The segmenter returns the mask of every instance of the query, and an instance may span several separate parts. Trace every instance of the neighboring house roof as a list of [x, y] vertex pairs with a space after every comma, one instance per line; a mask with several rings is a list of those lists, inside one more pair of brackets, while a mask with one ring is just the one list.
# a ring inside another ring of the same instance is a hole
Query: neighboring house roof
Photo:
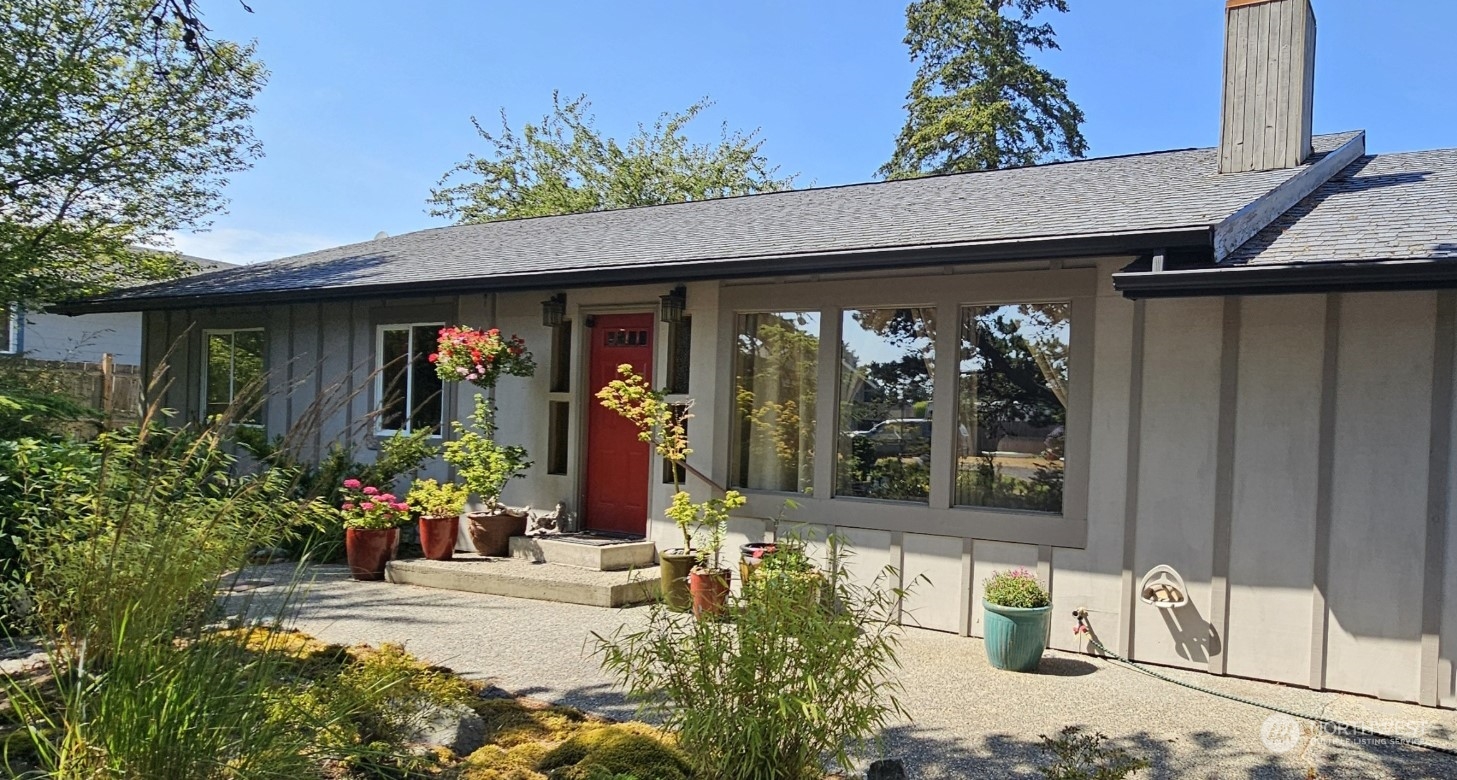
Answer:
[[1126, 253], [1168, 246], [1201, 247], [1217, 259], [1232, 250], [1365, 151], [1363, 132], [1316, 137], [1314, 157], [1298, 168], [1219, 175], [1215, 148], [1178, 150], [1002, 170], [746, 196], [667, 205], [436, 228], [123, 291], [57, 309], [71, 312], [140, 309], [406, 293], [454, 292], [466, 289], [511, 289], [839, 270], [863, 265]]
[[1457, 148], [1362, 156], [1262, 230], [1221, 263], [1206, 263], [1155, 272], [1144, 261], [1115, 276], [1116, 287], [1134, 297], [1170, 297], [1183, 295], [1313, 291], [1351, 289], [1399, 289], [1457, 285]]

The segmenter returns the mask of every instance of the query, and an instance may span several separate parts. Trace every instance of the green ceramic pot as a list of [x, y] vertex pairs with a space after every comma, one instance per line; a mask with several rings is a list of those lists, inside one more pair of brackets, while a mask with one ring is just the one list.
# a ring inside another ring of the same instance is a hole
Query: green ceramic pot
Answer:
[[994, 605], [983, 600], [985, 614], [983, 624], [984, 642], [989, 661], [993, 667], [1004, 670], [1027, 672], [1036, 671], [1046, 646], [1050, 624], [1051, 607], [1021, 608]]
[[679, 612], [687, 612], [692, 606], [692, 598], [689, 585], [689, 575], [696, 561], [696, 555], [690, 551], [671, 550], [658, 554], [660, 569], [660, 591], [665, 605], [671, 610]]

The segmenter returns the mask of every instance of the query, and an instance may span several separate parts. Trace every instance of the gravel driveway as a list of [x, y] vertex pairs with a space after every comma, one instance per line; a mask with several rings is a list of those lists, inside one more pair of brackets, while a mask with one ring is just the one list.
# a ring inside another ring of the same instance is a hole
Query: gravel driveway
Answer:
[[[904, 757], [912, 778], [1040, 777], [1039, 736], [1074, 724], [1103, 733], [1154, 764], [1142, 778], [1457, 778], [1457, 758], [1379, 739], [1359, 740], [1307, 729], [1286, 752], [1273, 752], [1261, 738], [1268, 711], [1182, 688], [1095, 658], [1050, 651], [1037, 674], [1004, 673], [988, 667], [980, 641], [915, 629], [907, 631], [902, 651], [904, 703], [913, 720], [888, 729], [886, 754]], [[631, 709], [591, 657], [590, 636], [643, 620], [645, 609], [616, 610], [349, 580], [344, 567], [320, 566], [305, 571], [313, 582], [295, 593], [301, 608], [296, 626], [322, 639], [342, 643], [400, 642], [420, 657], [514, 692], [572, 705], [613, 717], [632, 717]], [[1168, 675], [1245, 697], [1373, 727], [1421, 729], [1427, 741], [1457, 749], [1457, 712], [1164, 669]], [[284, 590], [293, 570], [276, 566], [248, 571], [247, 579], [275, 583], [250, 592], [271, 600]]]

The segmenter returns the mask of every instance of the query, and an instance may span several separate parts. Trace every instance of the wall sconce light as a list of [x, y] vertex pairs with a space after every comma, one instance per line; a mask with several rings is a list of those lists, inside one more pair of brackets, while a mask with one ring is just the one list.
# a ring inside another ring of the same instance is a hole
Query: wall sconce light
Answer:
[[561, 326], [564, 320], [566, 308], [566, 293], [557, 293], [550, 298], [542, 302], [542, 324], [547, 327], [555, 328]]
[[667, 294], [660, 297], [660, 320], [665, 323], [678, 324], [683, 321], [686, 304], [686, 288], [680, 284]]

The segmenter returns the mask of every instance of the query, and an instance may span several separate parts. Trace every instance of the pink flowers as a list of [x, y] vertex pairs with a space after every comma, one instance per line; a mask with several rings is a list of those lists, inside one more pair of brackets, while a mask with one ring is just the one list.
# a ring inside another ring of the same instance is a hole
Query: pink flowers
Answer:
[[347, 479], [342, 484], [342, 498], [340, 509], [346, 528], [373, 530], [393, 528], [409, 520], [410, 512], [408, 504], [392, 494], [372, 485], [364, 485], [359, 479]]
[[535, 366], [532, 356], [526, 351], [524, 341], [514, 334], [509, 339], [503, 337], [498, 329], [478, 331], [466, 326], [442, 328], [439, 332], [438, 351], [429, 357], [436, 367], [437, 374], [443, 381], [469, 381], [484, 387], [493, 387], [502, 373], [518, 376], [532, 376]]

